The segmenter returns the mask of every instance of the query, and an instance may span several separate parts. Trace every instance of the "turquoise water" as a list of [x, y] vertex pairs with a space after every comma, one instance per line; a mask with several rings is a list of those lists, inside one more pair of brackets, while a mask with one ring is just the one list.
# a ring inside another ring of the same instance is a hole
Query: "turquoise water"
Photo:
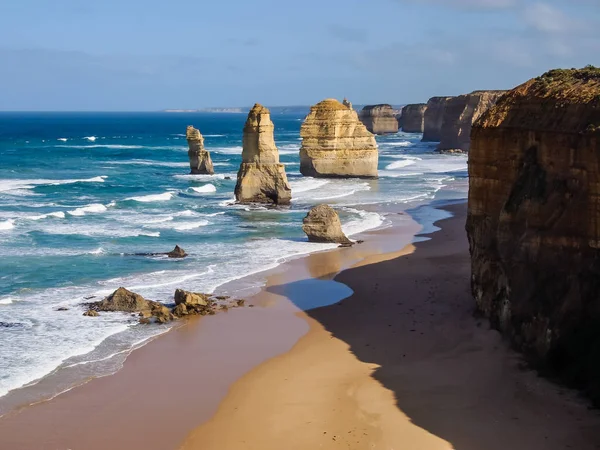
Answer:
[[[406, 204], [407, 208], [431, 199], [441, 187], [466, 177], [466, 157], [434, 154], [435, 144], [420, 144], [420, 135], [402, 133], [378, 138], [380, 149], [380, 178], [376, 180], [319, 180], [300, 176], [298, 154], [302, 116], [289, 114], [274, 115], [275, 138], [293, 190], [291, 208], [274, 209], [233, 205], [233, 191], [240, 160], [244, 114], [93, 113], [0, 113], [0, 334], [0, 397], [61, 367], [74, 367], [109, 358], [165, 328], [138, 326], [136, 318], [118, 314], [106, 314], [94, 319], [83, 317], [80, 303], [92, 296], [100, 299], [122, 285], [154, 300], [170, 303], [175, 288], [212, 292], [226, 282], [273, 267], [290, 257], [332, 247], [307, 242], [301, 230], [301, 220], [312, 205], [325, 202], [338, 207], [345, 231], [350, 236], [386, 224], [385, 216], [372, 211], [388, 203]], [[203, 134], [217, 171], [215, 176], [190, 176], [185, 131], [187, 125], [195, 125]], [[191, 255], [184, 260], [130, 255], [170, 251], [177, 243]]]

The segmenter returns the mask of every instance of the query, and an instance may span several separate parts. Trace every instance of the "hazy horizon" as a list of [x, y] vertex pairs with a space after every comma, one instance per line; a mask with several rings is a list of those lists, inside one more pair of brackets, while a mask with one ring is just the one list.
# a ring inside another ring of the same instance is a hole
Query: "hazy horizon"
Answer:
[[458, 95], [481, 89], [509, 89], [554, 67], [566, 68], [600, 64], [600, 4], [593, 0], [578, 0], [568, 3], [557, 0], [376, 0], [369, 2], [332, 0], [328, 2], [309, 0], [299, 4], [260, 0], [249, 3], [238, 0], [204, 4], [183, 0], [165, 3], [154, 0], [113, 0], [92, 4], [82, 4], [76, 0], [58, 0], [50, 4], [43, 0], [23, 0], [0, 5], [0, 55], [4, 70], [0, 72], [3, 111], [129, 111], [133, 112], [230, 107], [260, 103], [267, 105], [311, 105], [327, 97], [347, 98], [355, 104], [391, 103], [395, 105], [424, 102], [435, 95]]

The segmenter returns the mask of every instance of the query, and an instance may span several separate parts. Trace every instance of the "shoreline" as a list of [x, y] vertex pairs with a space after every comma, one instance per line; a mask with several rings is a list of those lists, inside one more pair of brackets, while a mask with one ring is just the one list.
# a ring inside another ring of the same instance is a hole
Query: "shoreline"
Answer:
[[[201, 408], [191, 405], [189, 409], [183, 408], [178, 415], [196, 415], [187, 424], [187, 430], [179, 419], [179, 439], [168, 438], [170, 443], [177, 442], [199, 423], [210, 418], [231, 385], [246, 372], [267, 360], [290, 349], [308, 330], [306, 322], [295, 315], [302, 309], [279, 296], [267, 293], [263, 290], [249, 299], [257, 307], [236, 309], [207, 318], [194, 318], [177, 325], [167, 333], [160, 334], [142, 346], [130, 352], [120, 370], [110, 375], [99, 377], [91, 377], [82, 384], [69, 388], [58, 396], [16, 408], [0, 418], [0, 435], [10, 440], [11, 448], [31, 448], [32, 442], [23, 443], [18, 440], [24, 435], [16, 431], [35, 422], [45, 437], [54, 435], [52, 443], [60, 445], [61, 439], [84, 439], [84, 448], [94, 449], [94, 443], [86, 441], [85, 431], [94, 425], [81, 415], [95, 416], [90, 405], [99, 404], [107, 397], [135, 397], [128, 415], [139, 413], [157, 402], [179, 410], [182, 402], [192, 403], [186, 393], [177, 401], [169, 394], [157, 400], [143, 400], [149, 384], [168, 391], [185, 379], [186, 388], [205, 390], [206, 383], [219, 386], [208, 395], [199, 393], [196, 399], [204, 404]], [[371, 254], [384, 253], [390, 250], [399, 250], [412, 240], [421, 227], [404, 212], [387, 212], [393, 220], [391, 225], [360, 233], [368, 241], [348, 249], [337, 248], [298, 256], [266, 271], [259, 272], [244, 278], [274, 279], [281, 283], [289, 273], [310, 278], [317, 301], [310, 307], [338, 301], [351, 293], [346, 287], [330, 280], [336, 273]], [[214, 370], [204, 370], [199, 362], [190, 361], [188, 357], [179, 354], [179, 347], [191, 355], [200, 354], [204, 362], [224, 366]], [[152, 382], [144, 380], [139, 390], [135, 387], [142, 365], [154, 371]], [[166, 441], [151, 439], [143, 448], [165, 449]], [[215, 344], [200, 342], [205, 336], [208, 340], [225, 336], [228, 341]], [[177, 374], [181, 371], [198, 374], [204, 381], [197, 382], [196, 377], [182, 377]], [[151, 362], [155, 355], [160, 355], [156, 364], [169, 367], [156, 371]], [[108, 416], [96, 417], [96, 423], [112, 423], [114, 419]], [[140, 419], [139, 432], [143, 432], [147, 419]], [[139, 438], [134, 438], [128, 445], [139, 446]], [[396, 236], [391, 247], [388, 239], [391, 235]], [[130, 420], [127, 430], [136, 429]], [[222, 360], [224, 352], [228, 355], [224, 365]], [[177, 373], [171, 372], [171, 367], [178, 367]], [[124, 413], [123, 408], [118, 408], [118, 415]], [[419, 207], [432, 207], [432, 202]], [[246, 348], [238, 348], [243, 340]], [[68, 411], [60, 405], [68, 405]]]
[[[339, 303], [300, 313], [310, 325], [310, 329], [291, 350], [258, 366], [234, 384], [213, 418], [197, 427], [182, 443], [181, 450], [266, 450], [318, 448], [328, 450], [350, 448], [358, 450], [408, 448], [417, 450], [476, 449], [596, 449], [600, 447], [600, 417], [578, 393], [541, 378], [532, 370], [524, 368], [522, 357], [511, 350], [498, 332], [489, 328], [486, 320], [474, 316], [475, 306], [469, 289], [470, 261], [464, 226], [466, 203], [448, 207], [455, 215], [438, 223], [442, 229], [425, 240], [407, 246], [394, 257], [373, 256], [338, 274], [333, 279], [350, 287], [354, 293]], [[292, 288], [280, 285], [268, 289], [273, 292]]]

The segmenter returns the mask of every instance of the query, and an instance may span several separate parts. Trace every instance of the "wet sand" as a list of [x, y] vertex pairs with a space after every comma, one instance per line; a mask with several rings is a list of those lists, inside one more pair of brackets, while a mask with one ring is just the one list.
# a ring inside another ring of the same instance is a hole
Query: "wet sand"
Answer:
[[[340, 303], [298, 314], [308, 322], [310, 329], [291, 350], [259, 366], [236, 382], [212, 419], [195, 430], [183, 443], [183, 450], [408, 449], [510, 450], [519, 449], [600, 449], [600, 415], [575, 393], [544, 380], [526, 368], [518, 354], [511, 351], [496, 331], [490, 330], [485, 320], [474, 316], [472, 298], [469, 291], [469, 254], [464, 228], [466, 208], [465, 204], [450, 208], [456, 216], [440, 223], [442, 230], [432, 235], [432, 239], [408, 247], [391, 259], [389, 255], [367, 258], [355, 267], [336, 276], [335, 280], [352, 288], [354, 294]], [[298, 292], [289, 284], [269, 286], [268, 292]]]
[[393, 254], [403, 248], [421, 227], [408, 216], [393, 214], [394, 227], [364, 234], [365, 243], [352, 248], [336, 249], [295, 259], [256, 277], [266, 277], [267, 286], [279, 286], [277, 292], [265, 289], [247, 300], [255, 307], [236, 308], [210, 317], [194, 318], [130, 354], [122, 369], [113, 375], [94, 379], [51, 400], [22, 408], [0, 418], [0, 448], [15, 450], [104, 450], [108, 448], [121, 449], [165, 450], [177, 448], [193, 429], [212, 417], [233, 383], [250, 370], [273, 357], [286, 352], [311, 328], [300, 309], [337, 302], [353, 293], [347, 286], [331, 279], [338, 272], [371, 255]]

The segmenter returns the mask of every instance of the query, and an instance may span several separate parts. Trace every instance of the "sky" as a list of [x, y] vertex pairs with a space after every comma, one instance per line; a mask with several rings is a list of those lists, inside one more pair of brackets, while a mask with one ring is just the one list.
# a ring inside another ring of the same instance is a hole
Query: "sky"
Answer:
[[298, 2], [283, 0], [105, 0], [98, 2], [79, 0], [0, 0], [0, 110], [93, 111], [137, 111], [250, 105], [257, 102], [273, 106], [313, 104], [327, 97], [348, 98], [356, 104], [390, 103], [395, 104], [426, 102], [431, 96], [460, 94], [481, 89], [510, 89], [552, 68], [600, 65], [600, 0], [305, 0]]

